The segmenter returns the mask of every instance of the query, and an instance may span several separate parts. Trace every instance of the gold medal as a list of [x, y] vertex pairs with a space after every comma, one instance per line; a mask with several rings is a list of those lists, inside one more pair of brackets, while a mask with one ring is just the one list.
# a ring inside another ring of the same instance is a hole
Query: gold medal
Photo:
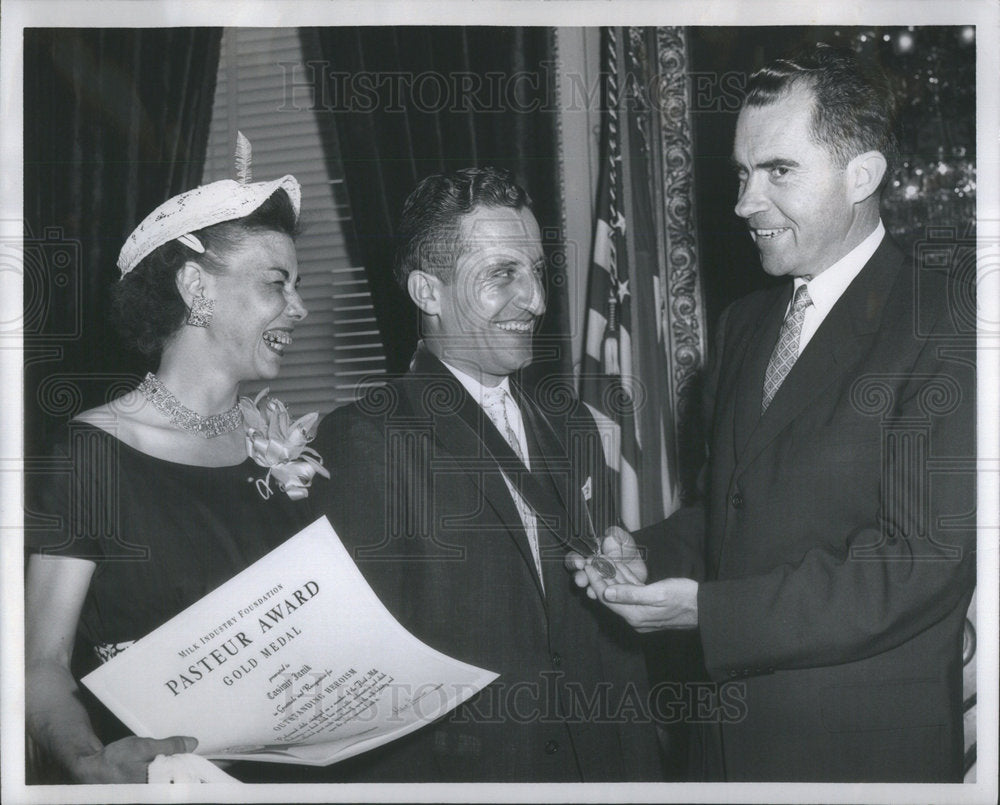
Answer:
[[604, 579], [609, 580], [616, 578], [616, 569], [613, 562], [601, 555], [601, 543], [597, 535], [589, 509], [584, 501], [584, 510], [587, 516], [587, 523], [590, 534], [595, 546], [594, 551], [590, 559], [591, 566], [595, 568]]
[[616, 574], [615, 568], [612, 562], [599, 554], [595, 554], [591, 560], [591, 564], [600, 574], [603, 578], [609, 580], [615, 578]]

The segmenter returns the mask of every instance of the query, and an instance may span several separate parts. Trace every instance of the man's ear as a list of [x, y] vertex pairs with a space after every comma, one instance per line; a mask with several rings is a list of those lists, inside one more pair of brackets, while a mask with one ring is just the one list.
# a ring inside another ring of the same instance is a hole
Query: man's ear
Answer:
[[407, 277], [407, 289], [410, 297], [420, 310], [426, 315], [433, 316], [440, 314], [442, 301], [442, 281], [434, 275], [414, 269]]
[[848, 164], [846, 173], [848, 180], [848, 195], [851, 203], [859, 203], [876, 194], [880, 187], [887, 170], [887, 161], [884, 155], [878, 151], [868, 151], [853, 158]]
[[177, 288], [185, 304], [190, 308], [194, 299], [206, 295], [206, 275], [202, 268], [193, 261], [188, 261], [177, 271], [176, 278]]

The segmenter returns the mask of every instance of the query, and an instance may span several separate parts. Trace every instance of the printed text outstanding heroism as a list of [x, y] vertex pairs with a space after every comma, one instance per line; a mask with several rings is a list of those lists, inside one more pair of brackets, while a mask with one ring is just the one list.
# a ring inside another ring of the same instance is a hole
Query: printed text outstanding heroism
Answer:
[[[258, 617], [258, 640], [263, 634], [268, 642], [258, 649], [263, 658], [269, 657], [301, 633], [297, 627], [291, 626], [281, 635], [276, 636], [267, 634], [277, 627], [284, 627], [284, 618], [312, 599], [319, 591], [319, 585], [314, 581], [308, 581], [289, 596]], [[163, 683], [175, 697], [217, 669], [239, 655], [242, 650], [254, 644], [254, 640], [244, 631], [239, 631], [190, 664], [186, 671]], [[248, 657], [240, 666], [241, 673], [225, 680], [227, 684], [232, 684], [232, 678], [240, 678], [258, 665], [256, 657]]]

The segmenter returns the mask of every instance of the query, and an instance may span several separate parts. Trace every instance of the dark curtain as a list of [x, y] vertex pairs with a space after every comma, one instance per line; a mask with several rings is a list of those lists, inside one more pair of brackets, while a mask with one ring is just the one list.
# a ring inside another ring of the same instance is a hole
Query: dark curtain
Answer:
[[553, 44], [551, 29], [499, 27], [347, 27], [303, 29], [304, 50], [317, 54], [310, 67], [320, 125], [337, 139], [356, 232], [357, 257], [365, 265], [390, 372], [406, 370], [419, 333], [415, 308], [392, 276], [393, 235], [403, 202], [419, 180], [428, 175], [469, 166], [508, 168], [531, 195], [549, 259], [547, 310], [528, 380], [570, 369], [564, 250], [561, 233]]
[[147, 367], [143, 358], [124, 347], [111, 327], [109, 289], [118, 278], [117, 255], [126, 237], [147, 213], [168, 197], [198, 184], [202, 174], [218, 64], [222, 29], [35, 29], [24, 32], [24, 255], [25, 456], [39, 455], [55, 427], [87, 408], [102, 404], [133, 385]]

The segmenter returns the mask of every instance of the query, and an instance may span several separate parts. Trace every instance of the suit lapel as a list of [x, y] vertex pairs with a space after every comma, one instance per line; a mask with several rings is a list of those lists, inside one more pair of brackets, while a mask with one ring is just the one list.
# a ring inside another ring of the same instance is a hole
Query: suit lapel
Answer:
[[[493, 508], [531, 570], [540, 594], [542, 590], [538, 583], [534, 560], [527, 536], [516, 507], [500, 472], [504, 472], [538, 516], [540, 533], [547, 524], [557, 523], [566, 515], [559, 512], [561, 505], [555, 490], [551, 485], [544, 485], [528, 471], [486, 414], [442, 363], [421, 345], [411, 364], [411, 374], [419, 377], [411, 403], [416, 411], [424, 412], [431, 407], [430, 398], [436, 397], [432, 412], [435, 421], [434, 438], [437, 447], [454, 458], [468, 470], [469, 476], [481, 491], [486, 504]], [[440, 387], [440, 394], [433, 393], [432, 386]]]
[[765, 305], [761, 314], [754, 323], [751, 331], [748, 335], [746, 349], [739, 364], [734, 419], [734, 449], [737, 459], [743, 454], [751, 437], [759, 425], [763, 391], [763, 380], [770, 357], [776, 343], [791, 295], [790, 286], [774, 296], [770, 303]]
[[565, 467], [560, 474], [560, 465], [564, 464], [567, 456], [566, 448], [548, 419], [535, 405], [525, 392], [516, 383], [511, 383], [511, 391], [520, 411], [529, 443], [529, 453], [532, 471], [545, 488], [547, 494], [553, 495], [559, 508], [566, 509], [566, 502], [561, 483], [557, 483], [556, 479], [566, 474]]
[[[565, 442], [559, 435], [566, 432], [561, 420], [556, 427], [549, 418], [517, 384], [511, 383], [511, 390], [521, 412], [528, 443], [532, 475], [544, 489], [554, 508], [554, 517], [538, 517], [538, 538], [541, 563], [546, 592], [545, 605], [550, 627], [559, 630], [566, 616], [566, 608], [571, 600], [570, 596], [555, 594], [560, 587], [565, 588], [570, 582], [564, 567], [564, 558], [568, 548], [586, 554], [588, 548], [573, 536], [579, 532], [573, 522], [573, 513], [567, 503], [567, 497], [573, 495], [571, 461]], [[581, 497], [581, 491], [576, 489], [576, 497]]]
[[561, 560], [568, 548], [586, 555], [594, 549], [590, 535], [595, 527], [591, 525], [584, 514], [585, 503], [581, 489], [574, 485], [580, 480], [575, 477], [570, 449], [562, 435], [568, 432], [563, 421], [554, 423], [518, 385], [512, 383], [512, 390], [519, 406], [528, 436], [532, 474], [551, 497], [550, 504], [558, 517], [547, 525], [557, 541], [551, 548], [557, 553], [561, 572]]
[[[854, 365], [877, 329], [893, 283], [897, 275], [902, 255], [889, 239], [885, 238], [880, 247], [830, 311], [788, 374], [765, 413], [759, 419], [738, 459], [739, 465], [745, 467], [780, 433], [804, 411], [823, 395], [824, 391]], [[753, 411], [739, 411], [736, 415], [748, 417], [759, 412], [764, 373], [770, 351], [761, 367], [758, 354], [753, 363], [756, 380], [756, 405]], [[785, 293], [780, 310], [783, 317], [788, 297]]]

